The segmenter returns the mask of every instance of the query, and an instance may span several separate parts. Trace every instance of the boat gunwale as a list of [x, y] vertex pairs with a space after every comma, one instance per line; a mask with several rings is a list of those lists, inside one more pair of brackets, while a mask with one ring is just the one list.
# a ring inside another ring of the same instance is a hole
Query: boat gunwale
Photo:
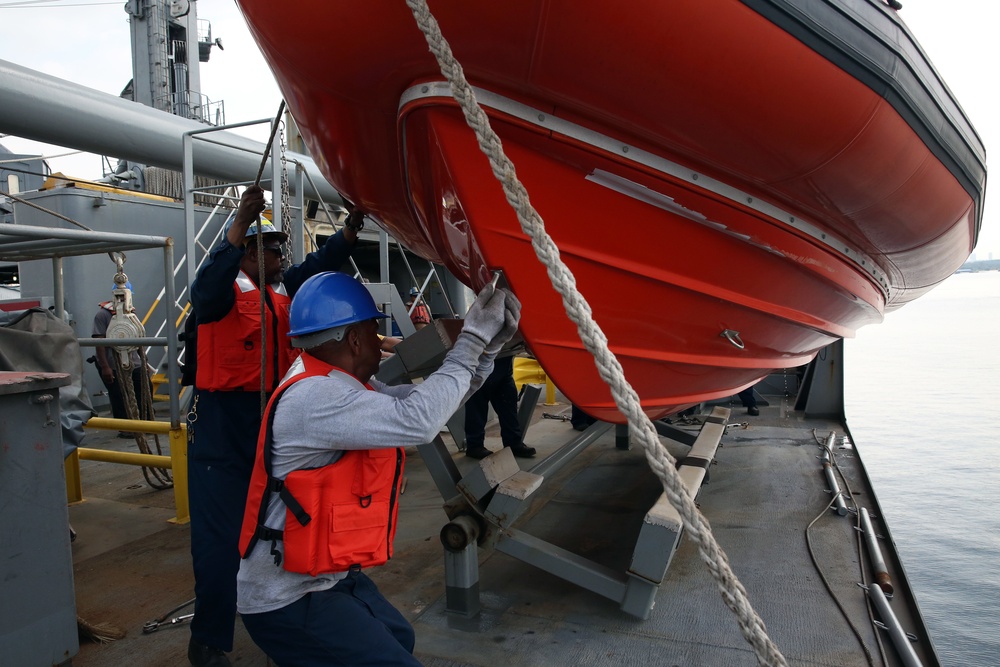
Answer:
[[[615, 160], [631, 163], [685, 184], [692, 189], [709, 193], [728, 205], [751, 210], [783, 229], [817, 244], [835, 256], [847, 260], [879, 290], [886, 304], [889, 300], [890, 288], [888, 276], [873, 258], [831, 231], [747, 192], [693, 169], [638, 147], [489, 90], [473, 85], [477, 100], [482, 106], [503, 114], [551, 136], [562, 136], [579, 145], [600, 151]], [[401, 96], [397, 112], [400, 126], [404, 125], [401, 120], [416, 107], [434, 102], [457, 106], [447, 81], [427, 81], [410, 86]]]

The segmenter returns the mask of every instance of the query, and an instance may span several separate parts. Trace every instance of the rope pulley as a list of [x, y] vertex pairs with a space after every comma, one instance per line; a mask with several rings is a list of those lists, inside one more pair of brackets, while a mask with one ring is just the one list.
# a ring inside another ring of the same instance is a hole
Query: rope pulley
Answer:
[[[113, 358], [115, 371], [128, 419], [152, 421], [154, 417], [151, 387], [149, 381], [144, 381], [135, 386], [132, 375], [138, 371], [144, 375], [148, 372], [149, 368], [144, 348], [136, 345], [115, 345]], [[134, 312], [132, 286], [124, 270], [125, 254], [120, 251], [108, 254], [116, 265], [112, 304], [113, 314], [105, 335], [107, 339], [136, 339], [145, 337], [145, 328]], [[143, 476], [152, 488], [165, 489], [174, 486], [169, 469], [143, 466]], [[153, 454], [153, 449], [147, 439], [147, 434], [136, 430], [133, 434], [141, 454]], [[157, 454], [163, 454], [158, 435], [153, 434], [152, 438]], [[138, 358], [138, 365], [133, 360], [134, 356]]]
[[[145, 337], [145, 329], [141, 322], [134, 313], [131, 284], [123, 270], [125, 258], [123, 253], [114, 253], [120, 257], [115, 257], [117, 271], [114, 277], [114, 285], [112, 305], [114, 313], [107, 329], [106, 335], [107, 339], [128, 339]], [[137, 346], [122, 345], [113, 347], [122, 368], [129, 371], [133, 368], [132, 354], [138, 350]]]

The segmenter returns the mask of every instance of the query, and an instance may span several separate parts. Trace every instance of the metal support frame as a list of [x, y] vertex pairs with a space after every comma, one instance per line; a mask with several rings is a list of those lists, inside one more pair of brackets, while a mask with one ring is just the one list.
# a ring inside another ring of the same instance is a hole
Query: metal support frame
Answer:
[[[416, 330], [408, 314], [407, 309], [397, 289], [392, 283], [386, 282], [364, 284], [372, 296], [377, 306], [381, 306], [380, 310], [395, 320], [403, 337], [408, 338], [415, 334]], [[391, 327], [391, 319], [385, 319], [385, 325]], [[382, 332], [385, 336], [391, 334], [391, 330]]]
[[542, 386], [526, 384], [522, 388], [521, 394], [518, 407], [518, 423], [522, 433], [522, 438], [525, 437], [529, 428], [532, 416], [542, 390]]
[[[634, 547], [631, 564], [626, 572], [621, 573], [512, 527], [528, 506], [532, 494], [541, 487], [546, 476], [552, 475], [610, 428], [610, 424], [598, 422], [527, 472], [519, 470], [510, 453], [504, 450], [486, 458], [458, 483], [458, 488], [473, 506], [481, 507], [483, 499], [489, 499], [482, 516], [487, 523], [486, 534], [496, 536], [496, 550], [519, 559], [576, 585], [618, 602], [625, 613], [646, 619], [652, 610], [657, 592], [683, 533], [683, 521], [664, 494], [647, 513]], [[679, 462], [679, 473], [688, 493], [694, 498], [708, 475], [708, 470], [725, 430], [730, 410], [716, 406], [699, 433], [688, 456]], [[446, 578], [451, 577], [447, 568], [468, 568], [468, 562], [453, 558], [446, 562]], [[616, 446], [621, 447], [620, 440], [628, 440], [627, 431], [616, 427]]]
[[624, 450], [628, 450], [630, 445], [628, 424], [623, 425], [616, 425], [615, 432], [615, 444], [617, 449]]
[[[683, 533], [683, 523], [678, 512], [663, 493], [646, 515], [635, 548], [622, 601], [622, 609], [628, 613], [646, 619], [653, 607], [655, 595], [664, 578]], [[697, 436], [687, 456], [678, 461], [678, 473], [686, 490], [692, 499], [696, 498], [701, 486], [708, 481], [709, 475], [708, 471], [723, 436], [730, 413], [730, 409], [718, 406], [713, 408]]]
[[795, 409], [803, 411], [808, 418], [827, 418], [836, 419], [843, 423], [845, 419], [844, 396], [844, 339], [839, 339], [821, 350], [808, 366], [795, 405]]
[[[98, 231], [54, 228], [17, 224], [0, 226], [0, 261], [18, 262], [30, 260], [51, 259], [53, 267], [55, 313], [60, 319], [64, 319], [64, 293], [65, 295], [62, 257], [107, 253], [118, 251], [161, 248], [163, 253], [165, 297], [169, 305], [175, 303], [173, 239], [168, 237]], [[170, 423], [175, 429], [180, 424], [178, 385], [180, 374], [177, 362], [177, 333], [173, 318], [165, 317], [165, 336], [161, 338], [139, 339], [145, 344], [159, 343], [167, 345], [167, 373], [170, 389]], [[81, 345], [94, 344], [95, 338], [79, 339]]]
[[[498, 485], [485, 517], [500, 527], [500, 538], [496, 545], [497, 550], [517, 558], [586, 589], [618, 602], [623, 611], [637, 617], [647, 618], [652, 609], [658, 588], [664, 577], [682, 535], [683, 525], [678, 513], [663, 494], [646, 515], [634, 548], [630, 568], [623, 574], [508, 526], [518, 513], [507, 501], [501, 501], [504, 512], [502, 520], [491, 510], [499, 498], [509, 498], [512, 494], [503, 492], [506, 482]], [[698, 435], [689, 455], [680, 461], [679, 473], [689, 494], [694, 498], [707, 476], [707, 471], [726, 427], [729, 409], [715, 408]], [[606, 432], [609, 425], [604, 424], [600, 432]], [[568, 443], [576, 450], [580, 443]]]
[[[478, 546], [494, 545], [495, 549], [619, 603], [624, 612], [645, 619], [652, 610], [655, 596], [683, 533], [683, 522], [664, 494], [647, 513], [627, 572], [618, 572], [513, 527], [544, 483], [613, 426], [605, 422], [596, 422], [527, 471], [521, 470], [507, 447], [481, 460], [463, 477], [441, 437], [417, 449], [442, 497], [450, 520], [442, 529], [441, 537], [445, 550], [446, 611], [469, 618], [479, 612]], [[460, 330], [441, 320], [398, 345], [396, 358], [380, 367], [378, 378], [387, 382], [404, 382], [427, 375], [438, 366]], [[694, 498], [705, 480], [730, 416], [729, 408], [715, 407], [694, 439], [688, 456], [679, 462], [679, 473], [689, 495]], [[616, 445], [628, 449], [628, 428], [616, 427]]]

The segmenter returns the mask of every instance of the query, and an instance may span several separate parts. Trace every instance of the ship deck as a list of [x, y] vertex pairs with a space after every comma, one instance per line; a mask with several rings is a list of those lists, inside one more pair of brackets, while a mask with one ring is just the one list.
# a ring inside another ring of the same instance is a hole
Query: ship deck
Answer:
[[[447, 520], [440, 495], [419, 453], [409, 452], [394, 559], [370, 572], [384, 593], [416, 627], [416, 656], [427, 666], [564, 665], [640, 664], [659, 665], [753, 665], [757, 662], [691, 540], [682, 538], [647, 620], [624, 613], [618, 603], [493, 549], [479, 549], [481, 613], [472, 619], [447, 611], [443, 550], [438, 534]], [[835, 429], [839, 446], [845, 427], [836, 421], [810, 419], [792, 408], [796, 397], [765, 394], [760, 416], [749, 416], [735, 401], [726, 431], [697, 500], [774, 641], [792, 665], [883, 665], [875, 632], [880, 633], [890, 665], [900, 663], [887, 634], [873, 627], [859, 563], [862, 552], [854, 517], [824, 509], [831, 500], [819, 455], [821, 442]], [[76, 667], [131, 665], [172, 667], [186, 665], [187, 625], [166, 620], [156, 631], [144, 635], [143, 626], [194, 597], [187, 525], [173, 525], [173, 493], [151, 490], [136, 467], [83, 460], [81, 468], [85, 501], [70, 507], [77, 614], [89, 624], [107, 624], [127, 632], [125, 638], [103, 644], [84, 641], [71, 663]], [[614, 429], [609, 429], [549, 479], [515, 527], [617, 572], [627, 570], [644, 516], [662, 491], [640, 448], [617, 447]], [[891, 604], [903, 627], [921, 640], [914, 648], [925, 666], [938, 663], [884, 523], [876, 521], [884, 555], [896, 592]], [[540, 450], [537, 459], [517, 461], [526, 470], [577, 435], [568, 422], [543, 415], [569, 416], [569, 404], [544, 405], [539, 401], [524, 441]], [[876, 516], [881, 515], [857, 450], [849, 444], [833, 451], [857, 502]], [[238, 622], [232, 664], [253, 667], [270, 664]], [[88, 446], [131, 450], [132, 442], [91, 431]], [[479, 463], [459, 452], [449, 436], [442, 435], [453, 460], [463, 474]], [[487, 446], [496, 451], [500, 445], [495, 421], [487, 431]], [[689, 447], [663, 437], [673, 456], [684, 457]], [[806, 532], [809, 536], [817, 564], [810, 558]], [[873, 655], [868, 662], [861, 641]], [[673, 424], [686, 430], [698, 425]]]

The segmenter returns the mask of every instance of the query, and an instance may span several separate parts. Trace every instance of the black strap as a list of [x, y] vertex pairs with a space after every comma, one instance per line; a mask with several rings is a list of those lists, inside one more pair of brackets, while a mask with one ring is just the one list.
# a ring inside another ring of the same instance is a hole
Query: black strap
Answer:
[[[281, 539], [281, 531], [274, 531], [278, 536], [263, 537], [262, 531], [271, 531], [264, 523], [270, 498], [270, 492], [275, 491], [281, 493], [284, 488], [284, 483], [272, 476], [271, 449], [271, 442], [276, 401], [278, 400], [277, 395], [273, 395], [266, 411], [266, 431], [264, 443], [263, 461], [265, 472], [267, 476], [267, 487], [264, 494], [257, 512], [256, 527], [254, 534], [251, 538], [245, 552], [241, 555], [243, 559], [249, 557], [259, 539]], [[287, 497], [302, 511], [301, 507], [286, 490]], [[287, 505], [288, 501], [282, 495], [282, 499]], [[275, 548], [272, 544], [272, 554]]]
[[277, 550], [277, 541], [272, 540], [271, 544], [270, 553], [274, 559], [275, 566], [280, 567], [282, 559], [282, 553]]
[[283, 531], [266, 527], [267, 526], [258, 526], [253, 537], [260, 540], [269, 541], [283, 540]]
[[683, 466], [703, 468], [707, 471], [712, 463], [712, 459], [708, 459], [703, 457], [693, 456], [689, 456], [682, 459], [678, 460], [677, 465], [678, 468]]
[[311, 521], [311, 517], [294, 497], [283, 483], [279, 492], [279, 496], [286, 506], [293, 514], [300, 525], [305, 526]]

